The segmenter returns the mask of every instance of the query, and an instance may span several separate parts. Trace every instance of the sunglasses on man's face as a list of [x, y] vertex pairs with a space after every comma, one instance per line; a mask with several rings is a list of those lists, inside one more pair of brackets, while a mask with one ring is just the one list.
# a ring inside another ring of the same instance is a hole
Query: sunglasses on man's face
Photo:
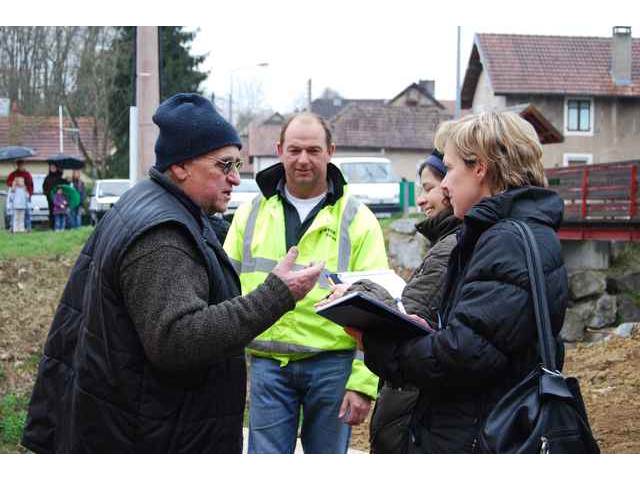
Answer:
[[243, 159], [232, 159], [228, 160], [222, 159], [213, 159], [217, 167], [220, 168], [225, 175], [229, 175], [232, 171], [239, 174], [239, 170], [243, 167]]

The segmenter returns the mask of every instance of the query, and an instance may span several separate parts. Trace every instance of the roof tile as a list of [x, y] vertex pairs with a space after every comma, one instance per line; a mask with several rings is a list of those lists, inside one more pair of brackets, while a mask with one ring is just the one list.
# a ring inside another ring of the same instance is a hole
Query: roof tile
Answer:
[[477, 35], [476, 44], [479, 45], [482, 62], [488, 73], [493, 90], [498, 94], [513, 93], [536, 93], [608, 96], [640, 96], [640, 39], [632, 39], [632, 84], [628, 86], [615, 85], [610, 74], [611, 64], [611, 38], [494, 34], [483, 33]]
[[[21, 145], [35, 149], [36, 155], [25, 160], [29, 161], [44, 160], [60, 152], [59, 145], [59, 117], [44, 117], [26, 116], [19, 114], [13, 114], [8, 117], [0, 117], [0, 146], [15, 145]], [[97, 142], [93, 134], [95, 119], [88, 117], [78, 117], [77, 121], [79, 126], [79, 134], [90, 154], [95, 155], [97, 151]], [[77, 144], [74, 132], [65, 130], [63, 135], [64, 147], [64, 152], [68, 154], [83, 158], [82, 154]], [[69, 119], [65, 119], [64, 128], [69, 128], [73, 127]]]

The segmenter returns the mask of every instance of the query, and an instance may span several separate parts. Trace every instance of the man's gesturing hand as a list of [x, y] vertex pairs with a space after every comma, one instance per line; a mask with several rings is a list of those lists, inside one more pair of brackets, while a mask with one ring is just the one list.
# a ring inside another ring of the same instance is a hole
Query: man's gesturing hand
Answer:
[[371, 399], [363, 394], [353, 391], [347, 390], [344, 396], [339, 412], [339, 418], [344, 422], [352, 426], [360, 425], [366, 418], [369, 412], [371, 404]]
[[313, 288], [319, 277], [324, 267], [324, 262], [317, 263], [313, 262], [307, 267], [303, 269], [295, 271], [292, 270], [298, 255], [298, 250], [295, 246], [290, 248], [287, 254], [276, 266], [271, 273], [277, 276], [287, 285], [296, 301], [300, 300]]

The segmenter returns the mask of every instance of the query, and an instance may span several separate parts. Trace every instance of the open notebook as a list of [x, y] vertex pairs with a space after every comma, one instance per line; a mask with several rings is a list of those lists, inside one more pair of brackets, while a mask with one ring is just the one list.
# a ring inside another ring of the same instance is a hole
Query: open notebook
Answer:
[[317, 309], [316, 313], [344, 327], [350, 327], [365, 331], [375, 330], [391, 337], [398, 337], [402, 338], [413, 337], [430, 333], [431, 329], [408, 316], [361, 292], [353, 292]]

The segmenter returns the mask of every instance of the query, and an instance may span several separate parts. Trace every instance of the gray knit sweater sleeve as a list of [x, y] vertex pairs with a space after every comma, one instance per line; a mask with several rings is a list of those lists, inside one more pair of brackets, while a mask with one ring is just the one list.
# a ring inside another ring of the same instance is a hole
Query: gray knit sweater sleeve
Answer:
[[270, 274], [262, 285], [246, 296], [239, 296], [214, 305], [208, 305], [209, 285], [206, 268], [200, 253], [186, 232], [176, 225], [162, 225], [145, 234], [132, 245], [125, 254], [120, 271], [120, 286], [123, 293], [125, 306], [134, 323], [148, 358], [155, 367], [168, 372], [176, 373], [190, 369], [204, 367], [243, 347], [295, 306], [295, 301], [288, 288], [277, 276]]

